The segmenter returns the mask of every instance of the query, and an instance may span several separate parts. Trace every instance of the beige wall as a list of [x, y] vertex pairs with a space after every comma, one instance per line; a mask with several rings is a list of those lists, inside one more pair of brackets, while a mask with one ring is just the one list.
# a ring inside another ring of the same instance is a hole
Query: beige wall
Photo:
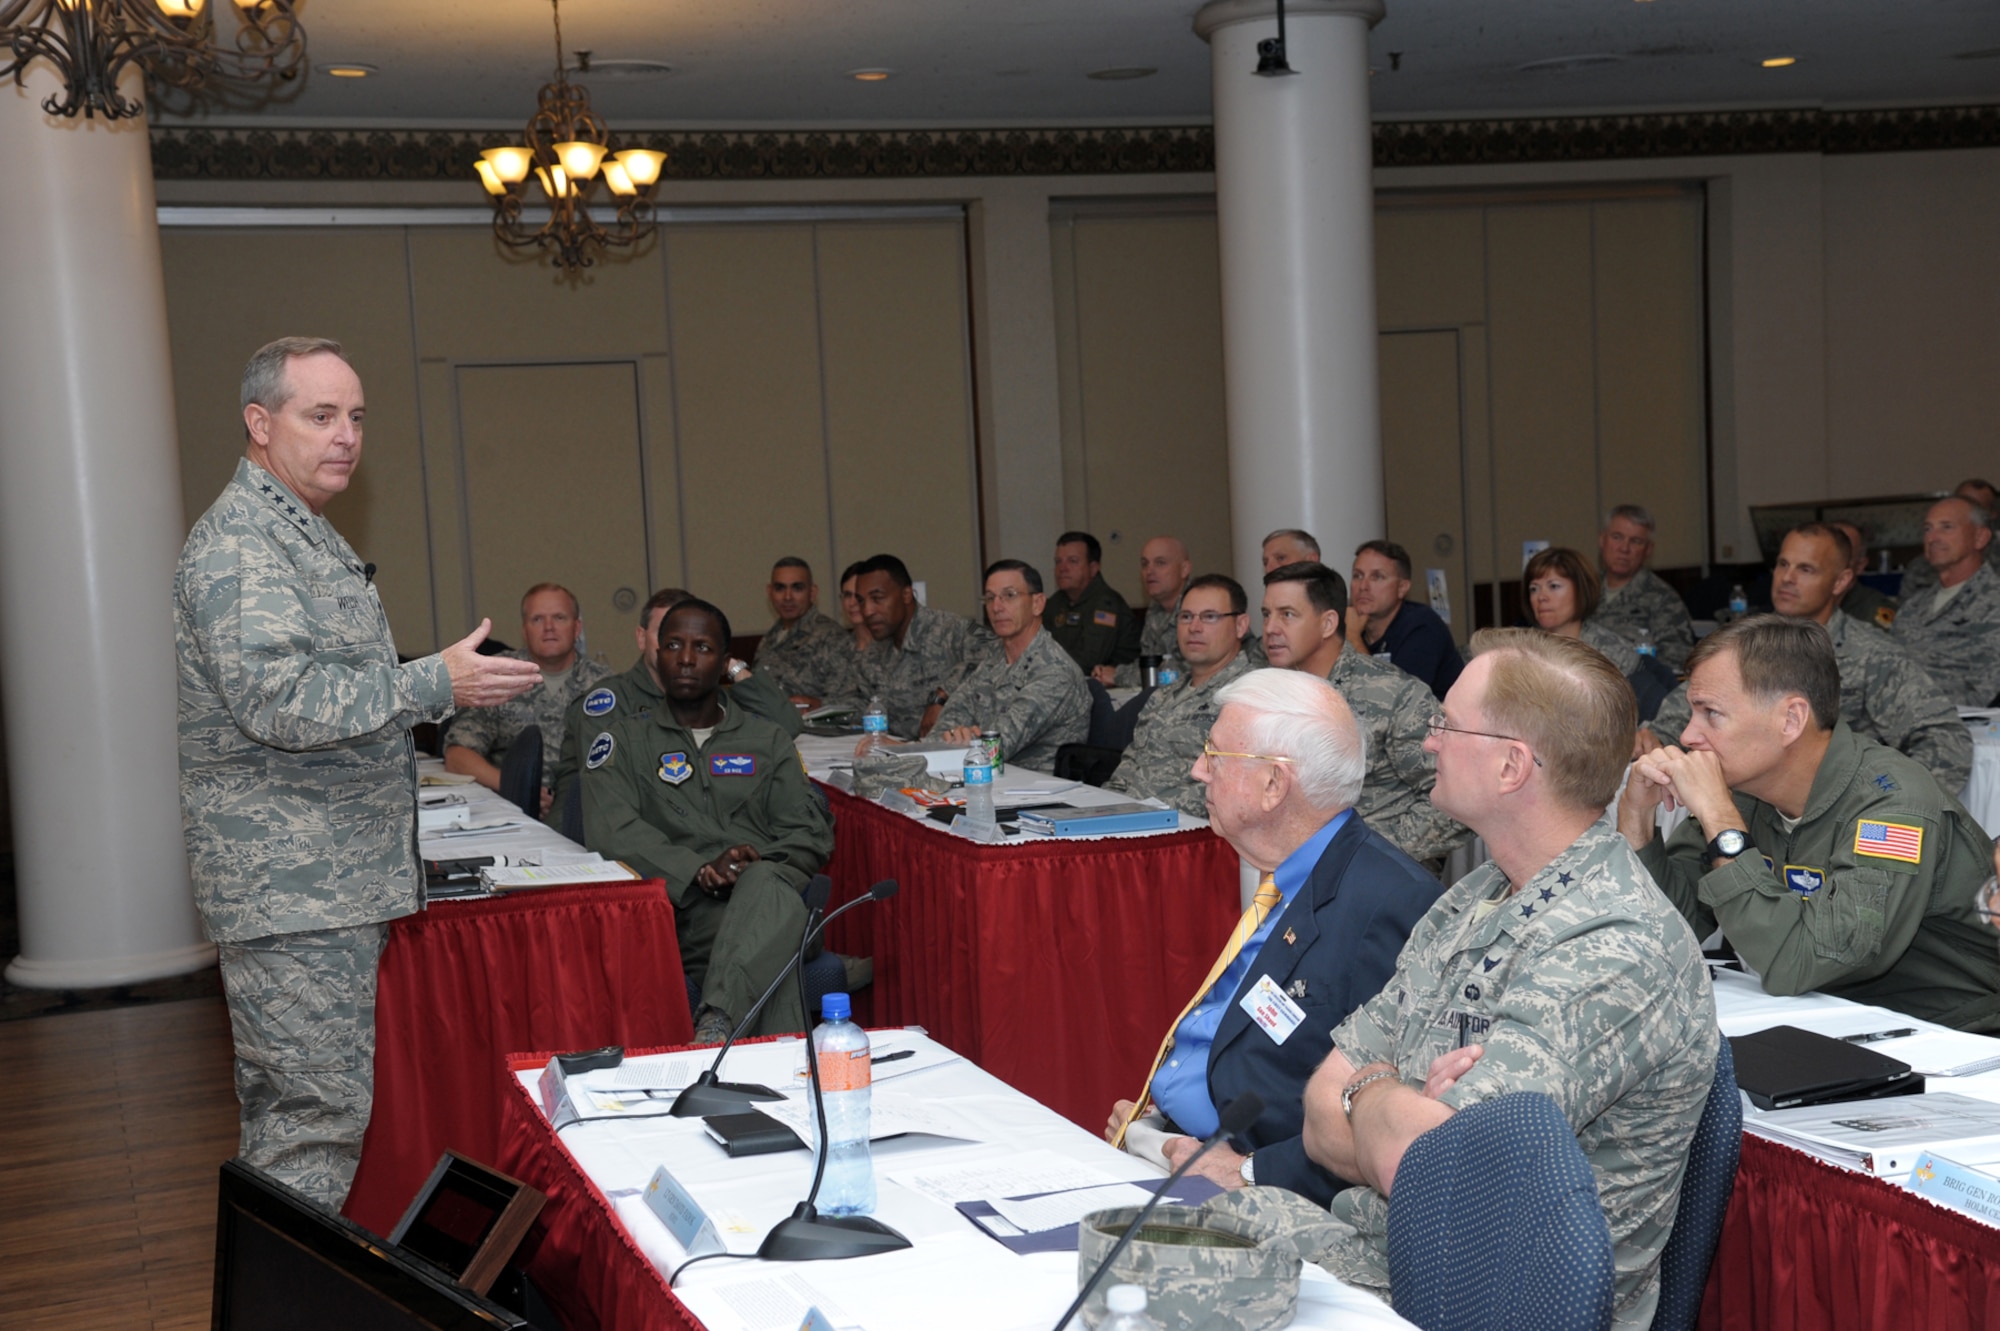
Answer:
[[[361, 373], [369, 396], [365, 466], [328, 515], [373, 563], [402, 651], [432, 651], [490, 616], [501, 639], [519, 641], [519, 594], [530, 581], [558, 580], [578, 592], [593, 653], [623, 667], [636, 607], [654, 586], [681, 583], [722, 604], [741, 633], [761, 632], [770, 615], [762, 592], [773, 559], [793, 553], [811, 561], [829, 598], [839, 565], [890, 548], [928, 583], [931, 602], [967, 614], [977, 611], [978, 559], [964, 224], [954, 217], [670, 226], [636, 255], [567, 279], [529, 256], [501, 255], [485, 227], [168, 228], [164, 235], [187, 509], [194, 516], [209, 504], [242, 449], [235, 390], [243, 359], [271, 336], [303, 331], [341, 338]], [[244, 274], [285, 273], [284, 282], [245, 281]]]

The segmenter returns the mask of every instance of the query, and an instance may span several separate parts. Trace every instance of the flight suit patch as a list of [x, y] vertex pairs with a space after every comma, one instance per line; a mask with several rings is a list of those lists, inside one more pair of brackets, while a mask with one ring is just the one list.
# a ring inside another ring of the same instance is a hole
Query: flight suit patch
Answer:
[[685, 782], [695, 773], [684, 750], [662, 754], [658, 776], [663, 781], [676, 786]]
[[1101, 610], [1094, 613], [1094, 621], [1098, 626], [1113, 627], [1117, 625], [1117, 613], [1109, 610]]
[[583, 702], [583, 710], [586, 715], [593, 717], [604, 715], [616, 706], [616, 696], [610, 688], [598, 688], [587, 694]]
[[1784, 866], [1783, 880], [1786, 886], [1794, 892], [1803, 895], [1815, 894], [1824, 884], [1825, 878], [1824, 871], [1813, 867], [1788, 864]]
[[709, 763], [711, 774], [718, 777], [755, 775], [757, 769], [755, 756], [747, 754], [717, 754], [709, 756]]
[[600, 733], [590, 744], [586, 759], [586, 767], [591, 770], [599, 769], [611, 757], [615, 747], [615, 741], [610, 733]]

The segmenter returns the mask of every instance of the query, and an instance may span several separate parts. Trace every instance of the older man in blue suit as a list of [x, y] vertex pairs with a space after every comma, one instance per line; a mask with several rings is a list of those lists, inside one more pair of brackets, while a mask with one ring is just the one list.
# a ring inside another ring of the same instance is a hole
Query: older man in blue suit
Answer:
[[1366, 768], [1365, 739], [1345, 701], [1327, 681], [1304, 672], [1269, 669], [1249, 673], [1218, 692], [1219, 713], [1192, 774], [1203, 784], [1212, 828], [1263, 874], [1256, 897], [1221, 950], [1208, 979], [1169, 1030], [1138, 1100], [1117, 1102], [1105, 1135], [1128, 1149], [1177, 1163], [1217, 1126], [1218, 1108], [1247, 1090], [1263, 1097], [1264, 1113], [1247, 1132], [1210, 1152], [1196, 1169], [1226, 1188], [1252, 1183], [1281, 1186], [1324, 1204], [1346, 1183], [1306, 1157], [1302, 1139], [1304, 1085], [1330, 1049], [1330, 1031], [1385, 984], [1411, 929], [1442, 892], [1440, 883], [1352, 812]]

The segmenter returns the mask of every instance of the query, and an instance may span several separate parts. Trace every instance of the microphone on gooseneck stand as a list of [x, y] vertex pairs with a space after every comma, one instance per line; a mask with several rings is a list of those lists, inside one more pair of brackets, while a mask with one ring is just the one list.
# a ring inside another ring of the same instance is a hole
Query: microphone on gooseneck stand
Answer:
[[[699, 1117], [743, 1112], [755, 1101], [777, 1101], [785, 1098], [781, 1093], [758, 1084], [720, 1082], [717, 1076], [718, 1067], [735, 1042], [747, 1031], [788, 975], [803, 965], [805, 953], [823, 929], [842, 914], [864, 903], [894, 896], [899, 887], [893, 879], [874, 884], [868, 894], [846, 903], [821, 920], [832, 886], [830, 878], [823, 874], [814, 876], [803, 894], [808, 910], [808, 922], [800, 948], [755, 1003], [721, 1047], [708, 1068], [674, 1100], [670, 1116]], [[809, 1036], [812, 1017], [806, 1015]]]
[[1061, 1331], [1082, 1306], [1175, 1183], [1204, 1155], [1221, 1140], [1244, 1132], [1257, 1121], [1265, 1105], [1260, 1096], [1246, 1091], [1220, 1109], [1218, 1128], [1173, 1171], [1127, 1226], [1117, 1241], [1085, 1282], [1072, 1302], [1054, 1324], [1054, 1331]]
[[[785, 1261], [827, 1260], [866, 1256], [911, 1247], [911, 1241], [894, 1229], [866, 1215], [820, 1216], [816, 1204], [830, 1151], [829, 1129], [815, 1046], [808, 1029], [805, 1052], [818, 1129], [813, 1180], [807, 1198], [767, 1233], [756, 1254], [760, 1260]], [[875, 885], [867, 899], [882, 899], [894, 894], [898, 885], [891, 879]], [[805, 1007], [807, 996], [802, 968], [797, 976], [801, 1006]]]

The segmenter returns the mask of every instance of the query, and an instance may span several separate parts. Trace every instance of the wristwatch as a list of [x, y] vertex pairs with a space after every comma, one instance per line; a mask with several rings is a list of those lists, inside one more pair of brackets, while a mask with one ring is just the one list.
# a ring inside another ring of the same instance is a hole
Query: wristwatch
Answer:
[[1344, 1089], [1341, 1096], [1341, 1103], [1344, 1115], [1351, 1121], [1353, 1100], [1360, 1090], [1378, 1081], [1398, 1077], [1398, 1072], [1393, 1069], [1384, 1068], [1351, 1081]]
[[1254, 1153], [1243, 1157], [1239, 1172], [1243, 1183], [1247, 1186], [1254, 1186], [1256, 1182], [1254, 1167]]
[[740, 660], [731, 660], [728, 665], [726, 673], [731, 681], [739, 681], [750, 673], [750, 668]]
[[1748, 848], [1749, 838], [1742, 829], [1728, 828], [1720, 832], [1708, 843], [1704, 853], [1704, 861], [1711, 866], [1719, 859], [1732, 859], [1742, 854]]

